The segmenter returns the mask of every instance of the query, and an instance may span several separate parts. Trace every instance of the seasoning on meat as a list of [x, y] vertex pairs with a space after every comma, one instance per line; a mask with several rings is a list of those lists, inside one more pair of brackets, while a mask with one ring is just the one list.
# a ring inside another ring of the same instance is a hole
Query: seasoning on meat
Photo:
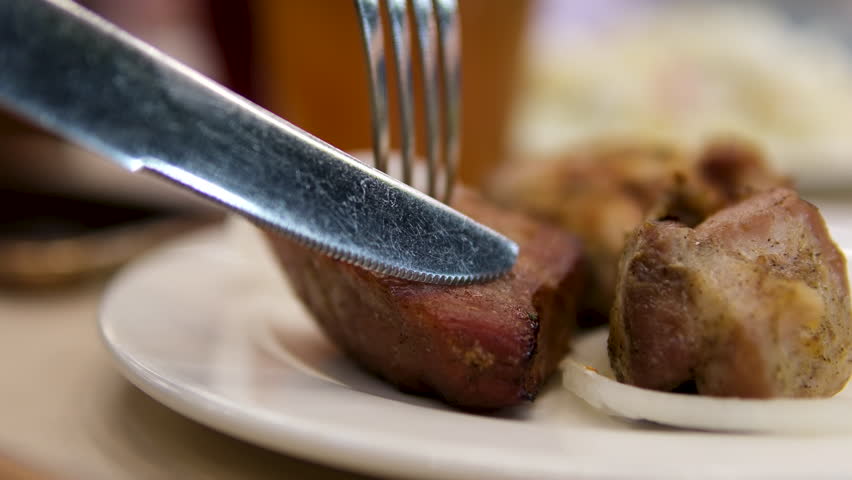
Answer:
[[695, 228], [669, 221], [645, 223], [630, 236], [619, 266], [616, 297], [610, 320], [609, 353], [612, 367], [620, 381], [649, 389], [672, 390], [692, 381], [699, 394], [761, 398], [830, 396], [842, 389], [852, 373], [852, 320], [845, 259], [831, 239], [819, 211], [789, 189], [781, 188], [756, 195], [714, 214]]

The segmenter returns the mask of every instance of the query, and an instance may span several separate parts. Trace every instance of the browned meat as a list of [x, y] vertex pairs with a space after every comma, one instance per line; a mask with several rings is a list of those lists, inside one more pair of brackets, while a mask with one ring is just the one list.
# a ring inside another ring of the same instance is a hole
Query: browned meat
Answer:
[[589, 289], [583, 306], [586, 312], [606, 319], [614, 298], [617, 267], [627, 236], [645, 220], [667, 218], [694, 225], [721, 208], [755, 193], [777, 186], [787, 186], [788, 180], [771, 172], [759, 152], [745, 143], [730, 139], [721, 139], [711, 143], [698, 156], [691, 156], [669, 146], [647, 143], [597, 145], [550, 161], [508, 165], [497, 174], [488, 191], [498, 202], [554, 223], [576, 234], [582, 239], [587, 260]]
[[649, 211], [646, 220], [673, 219], [693, 227], [719, 210], [749, 197], [754, 194], [767, 191], [777, 187], [792, 187], [792, 182], [787, 178], [773, 171], [767, 164], [760, 151], [750, 144], [732, 139], [719, 139], [708, 144], [695, 160], [688, 160], [685, 170], [681, 173], [683, 180], [675, 183], [674, 187], [662, 201]]
[[831, 239], [818, 209], [798, 197], [794, 191], [782, 188], [759, 194], [715, 214], [694, 229], [671, 222], [649, 222], [642, 225], [629, 239], [619, 266], [619, 283], [611, 317], [609, 347], [611, 363], [620, 381], [651, 389], [670, 390], [693, 380], [699, 394], [750, 397], [799, 396], [828, 396], [842, 388], [852, 373], [852, 323], [845, 259]]
[[458, 189], [453, 207], [514, 239], [521, 246], [518, 261], [509, 274], [491, 283], [457, 287], [438, 286], [401, 280], [379, 275], [310, 251], [283, 237], [271, 235], [272, 244], [296, 291], [328, 335], [358, 362], [405, 390], [436, 394], [452, 404], [470, 408], [499, 408], [532, 399], [566, 352], [575, 318], [575, 305], [581, 285], [578, 271], [580, 256], [578, 241], [568, 234], [490, 205], [471, 192]]

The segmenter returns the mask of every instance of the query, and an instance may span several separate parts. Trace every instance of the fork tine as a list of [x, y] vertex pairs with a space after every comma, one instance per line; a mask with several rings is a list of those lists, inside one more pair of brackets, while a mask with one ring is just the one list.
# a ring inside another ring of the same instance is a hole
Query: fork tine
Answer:
[[389, 14], [396, 71], [398, 82], [398, 97], [400, 120], [402, 169], [403, 181], [410, 184], [411, 180], [415, 139], [413, 113], [411, 46], [406, 0], [387, 0], [386, 6]]
[[383, 34], [378, 0], [355, 0], [362, 34], [363, 45], [368, 65], [368, 78], [370, 91], [371, 105], [373, 146], [375, 167], [383, 171], [387, 171], [387, 162], [389, 147], [387, 93]]
[[427, 137], [426, 148], [428, 179], [427, 194], [435, 197], [437, 169], [438, 139], [438, 111], [438, 72], [433, 42], [437, 30], [433, 12], [432, 0], [412, 0], [415, 23], [416, 35], [418, 41], [419, 59], [423, 74], [423, 83]]
[[444, 110], [443, 155], [445, 170], [445, 182], [443, 196], [444, 203], [450, 204], [458, 164], [459, 150], [459, 137], [461, 110], [460, 97], [461, 78], [460, 51], [461, 39], [456, 0], [434, 0], [437, 18], [439, 53], [443, 75], [445, 106]]

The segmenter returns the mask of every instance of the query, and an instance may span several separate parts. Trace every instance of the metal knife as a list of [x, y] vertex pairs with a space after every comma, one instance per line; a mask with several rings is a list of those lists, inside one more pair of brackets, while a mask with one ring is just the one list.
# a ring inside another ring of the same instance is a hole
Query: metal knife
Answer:
[[324, 253], [388, 275], [438, 284], [457, 284], [489, 280], [509, 270], [517, 256], [517, 244], [414, 189], [366, 165], [230, 91], [68, 0], [0, 0], [0, 103], [46, 127], [113, 160], [132, 171], [154, 173], [220, 203], [262, 225], [284, 233]]

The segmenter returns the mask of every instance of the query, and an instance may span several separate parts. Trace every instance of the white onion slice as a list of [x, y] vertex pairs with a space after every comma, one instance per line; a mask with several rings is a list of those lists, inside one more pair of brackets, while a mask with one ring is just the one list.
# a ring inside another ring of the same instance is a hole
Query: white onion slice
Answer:
[[606, 350], [607, 330], [602, 329], [581, 337], [575, 344], [573, 351], [562, 363], [564, 386], [593, 407], [607, 414], [634, 420], [643, 420], [676, 427], [718, 431], [810, 433], [852, 432], [852, 387], [848, 386], [834, 397], [817, 399], [753, 399], [723, 398], [653, 391], [616, 382], [609, 366]]

